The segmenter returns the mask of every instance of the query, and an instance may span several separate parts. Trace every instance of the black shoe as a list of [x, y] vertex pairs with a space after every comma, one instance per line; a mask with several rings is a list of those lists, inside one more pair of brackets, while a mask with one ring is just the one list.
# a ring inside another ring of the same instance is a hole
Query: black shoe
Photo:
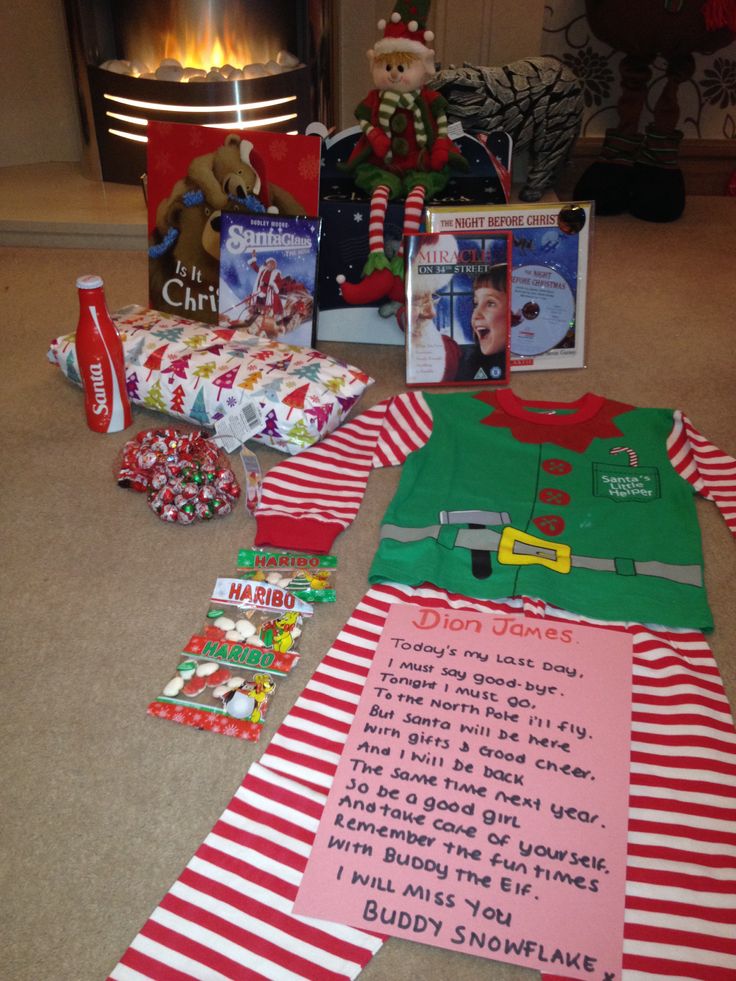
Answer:
[[595, 216], [614, 215], [624, 213], [629, 209], [633, 188], [633, 166], [629, 165], [604, 161], [594, 161], [580, 177], [574, 189], [573, 198], [579, 201], [589, 200], [595, 202]]

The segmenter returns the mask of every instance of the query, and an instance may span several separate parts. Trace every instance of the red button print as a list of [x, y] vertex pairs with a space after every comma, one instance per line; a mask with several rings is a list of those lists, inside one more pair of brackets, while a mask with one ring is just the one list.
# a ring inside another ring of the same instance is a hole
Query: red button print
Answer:
[[542, 469], [548, 473], [558, 475], [565, 475], [572, 471], [572, 465], [563, 460], [555, 458], [550, 458], [542, 462]]
[[571, 498], [569, 494], [562, 490], [554, 488], [543, 488], [539, 494], [539, 500], [546, 503], [558, 506], [564, 506], [570, 503]]
[[544, 515], [533, 519], [534, 525], [544, 534], [554, 536], [559, 535], [565, 529], [565, 522], [559, 515]]

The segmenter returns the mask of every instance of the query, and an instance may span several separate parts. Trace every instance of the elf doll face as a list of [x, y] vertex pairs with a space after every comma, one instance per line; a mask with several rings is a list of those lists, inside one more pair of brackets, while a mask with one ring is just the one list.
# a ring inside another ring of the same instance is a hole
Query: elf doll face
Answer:
[[374, 85], [378, 90], [399, 93], [411, 92], [419, 89], [431, 78], [432, 74], [422, 60], [414, 55], [398, 53], [382, 54], [373, 58], [372, 73]]

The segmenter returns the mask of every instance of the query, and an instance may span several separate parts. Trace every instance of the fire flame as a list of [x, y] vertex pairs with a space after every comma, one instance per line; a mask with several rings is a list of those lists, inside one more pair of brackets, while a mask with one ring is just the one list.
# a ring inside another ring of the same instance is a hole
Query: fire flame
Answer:
[[261, 24], [254, 30], [241, 6], [234, 6], [215, 18], [208, 12], [209, 4], [173, 3], [172, 8], [179, 8], [179, 15], [173, 18], [176, 23], [164, 25], [147, 21], [145, 16], [129, 27], [126, 40], [126, 57], [132, 61], [146, 64], [153, 71], [163, 59], [176, 59], [185, 67], [207, 70], [229, 64], [238, 68], [258, 62], [267, 62], [284, 44], [275, 31]]

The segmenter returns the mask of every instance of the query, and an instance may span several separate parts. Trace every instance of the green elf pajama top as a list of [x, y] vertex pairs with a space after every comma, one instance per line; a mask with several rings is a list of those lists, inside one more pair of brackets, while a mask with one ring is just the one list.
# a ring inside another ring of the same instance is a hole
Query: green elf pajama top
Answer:
[[275, 469], [266, 484], [258, 519], [257, 543], [287, 546], [295, 541], [315, 551], [328, 551], [337, 533], [347, 526], [356, 512], [371, 468], [403, 462], [400, 485], [384, 517], [378, 549], [369, 574], [371, 582], [430, 583], [463, 596], [493, 599], [515, 596], [538, 598], [563, 609], [594, 618], [707, 629], [713, 625], [704, 587], [702, 548], [694, 501], [697, 492], [715, 501], [736, 528], [736, 463], [699, 435], [683, 415], [670, 409], [638, 408], [590, 394], [571, 404], [523, 402], [507, 389], [495, 392], [408, 393], [374, 407], [318, 445]]

